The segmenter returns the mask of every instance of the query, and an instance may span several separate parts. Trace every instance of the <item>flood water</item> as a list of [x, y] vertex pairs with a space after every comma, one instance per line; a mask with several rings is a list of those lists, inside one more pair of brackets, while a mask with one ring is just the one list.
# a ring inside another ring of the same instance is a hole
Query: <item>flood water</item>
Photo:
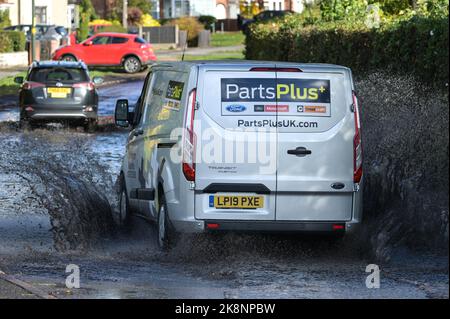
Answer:
[[[357, 249], [351, 240], [336, 243], [327, 239], [261, 234], [249, 235], [237, 234], [185, 236], [179, 245], [169, 253], [162, 253], [157, 249], [154, 225], [138, 218], [133, 219], [133, 231], [129, 234], [122, 233], [111, 225], [111, 211], [116, 203], [115, 185], [124, 153], [128, 131], [122, 130], [86, 134], [75, 129], [57, 128], [38, 129], [30, 132], [22, 132], [12, 123], [0, 126], [0, 269], [61, 298], [353, 298], [448, 298], [448, 257], [425, 253], [416, 254], [405, 248], [396, 248], [389, 263], [382, 263], [382, 289], [372, 290], [365, 287], [366, 265], [378, 262]], [[128, 98], [133, 105], [140, 93], [143, 82], [132, 82], [119, 86], [100, 89], [100, 116], [113, 115], [116, 98]], [[65, 269], [68, 264], [79, 265], [81, 272], [81, 289], [69, 290], [65, 288]], [[12, 107], [0, 110], [0, 119], [17, 121], [17, 109]]]

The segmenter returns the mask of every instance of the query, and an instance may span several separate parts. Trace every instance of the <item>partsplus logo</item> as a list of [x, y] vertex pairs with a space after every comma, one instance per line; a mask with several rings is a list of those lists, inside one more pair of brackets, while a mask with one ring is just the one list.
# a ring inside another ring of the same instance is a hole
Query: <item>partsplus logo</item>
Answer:
[[247, 108], [245, 106], [241, 105], [230, 105], [226, 107], [226, 109], [228, 112], [237, 113], [243, 112], [247, 110]]

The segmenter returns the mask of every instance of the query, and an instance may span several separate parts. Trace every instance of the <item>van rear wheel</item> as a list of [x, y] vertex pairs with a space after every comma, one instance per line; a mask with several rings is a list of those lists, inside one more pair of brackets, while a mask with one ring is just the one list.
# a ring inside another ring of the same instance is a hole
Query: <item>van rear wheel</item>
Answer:
[[175, 246], [176, 242], [176, 233], [171, 224], [170, 223], [168, 211], [164, 195], [161, 195], [157, 223], [157, 233], [158, 245], [160, 249], [164, 251], [168, 251]]

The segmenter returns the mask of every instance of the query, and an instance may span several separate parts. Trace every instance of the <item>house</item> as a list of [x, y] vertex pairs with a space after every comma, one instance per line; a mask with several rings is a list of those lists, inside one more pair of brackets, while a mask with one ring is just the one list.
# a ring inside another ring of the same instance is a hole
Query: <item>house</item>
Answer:
[[194, 16], [209, 15], [214, 16], [218, 19], [236, 19], [239, 11], [239, 0], [153, 0], [152, 2], [154, 10], [153, 15], [156, 18], [175, 18], [183, 16]]
[[[35, 0], [35, 24], [44, 24], [51, 25], [53, 24], [63, 26], [67, 28], [71, 27], [70, 9], [68, 4], [68, 0]], [[12, 25], [25, 24], [32, 24], [32, 15], [31, 0], [0, 0], [0, 6], [9, 10], [9, 14]]]

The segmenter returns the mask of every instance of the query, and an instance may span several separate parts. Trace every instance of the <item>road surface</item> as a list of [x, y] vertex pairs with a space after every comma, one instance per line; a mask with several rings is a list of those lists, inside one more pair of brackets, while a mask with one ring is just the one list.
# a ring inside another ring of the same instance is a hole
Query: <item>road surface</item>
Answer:
[[[45, 294], [61, 298], [320, 298], [448, 298], [448, 257], [401, 248], [395, 249], [390, 263], [380, 265], [381, 289], [367, 289], [366, 284], [366, 266], [377, 262], [358, 249], [351, 238], [343, 242], [334, 242], [329, 239], [274, 235], [250, 235], [238, 234], [186, 236], [171, 253], [162, 253], [157, 249], [154, 225], [135, 217], [132, 234], [126, 234], [108, 227], [103, 203], [115, 204], [115, 184], [124, 150], [127, 134], [124, 130], [101, 131], [95, 134], [85, 134], [78, 130], [53, 127], [28, 132], [18, 131], [14, 122], [0, 122], [0, 249], [0, 270], [12, 277], [27, 283]], [[116, 98], [128, 97], [132, 103], [137, 100], [143, 82], [132, 82], [121, 86], [101, 89], [100, 116], [112, 115]], [[27, 298], [40, 297], [27, 290], [0, 278], [0, 298]], [[76, 265], [80, 271], [80, 289], [70, 289], [65, 286], [67, 265]], [[0, 114], [0, 119], [17, 120], [17, 109], [12, 108]], [[90, 199], [97, 202], [87, 208], [81, 203]]]

